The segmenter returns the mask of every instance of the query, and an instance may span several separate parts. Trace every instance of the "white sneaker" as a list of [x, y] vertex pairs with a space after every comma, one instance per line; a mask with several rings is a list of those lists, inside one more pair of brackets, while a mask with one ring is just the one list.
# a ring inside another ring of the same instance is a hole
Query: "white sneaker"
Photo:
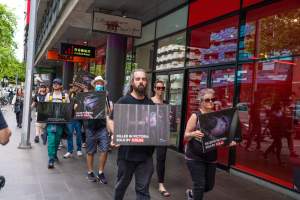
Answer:
[[82, 143], [82, 148], [86, 148], [87, 147], [86, 143]]
[[68, 152], [63, 156], [65, 159], [70, 158], [72, 157], [72, 153]]
[[79, 156], [79, 157], [83, 155], [82, 151], [77, 151], [77, 156]]

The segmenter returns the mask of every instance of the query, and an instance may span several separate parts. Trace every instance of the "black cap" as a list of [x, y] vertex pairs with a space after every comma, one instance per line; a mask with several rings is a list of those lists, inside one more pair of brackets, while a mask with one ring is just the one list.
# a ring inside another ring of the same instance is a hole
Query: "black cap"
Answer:
[[62, 85], [62, 80], [58, 78], [55, 78], [52, 83], [54, 83], [52, 84], [56, 83], [60, 85]]

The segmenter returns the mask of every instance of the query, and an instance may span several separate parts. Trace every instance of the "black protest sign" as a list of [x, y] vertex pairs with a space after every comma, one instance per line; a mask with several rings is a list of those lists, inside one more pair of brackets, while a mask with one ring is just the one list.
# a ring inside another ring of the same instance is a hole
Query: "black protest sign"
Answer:
[[240, 133], [238, 128], [239, 124], [238, 115], [235, 107], [234, 108], [226, 109], [219, 111], [209, 113], [201, 114], [198, 119], [197, 125], [197, 129], [200, 129], [204, 133], [204, 137], [198, 141], [202, 143], [202, 150], [204, 153], [213, 150], [219, 146], [228, 145], [235, 138], [239, 138]]
[[114, 133], [115, 131], [114, 141], [116, 144], [134, 146], [152, 145], [155, 146], [165, 146], [169, 145], [170, 133], [170, 124], [169, 117], [170, 113], [168, 105], [146, 105], [124, 104], [115, 104], [114, 109]]
[[73, 79], [73, 83], [74, 85], [83, 86], [87, 86], [89, 88], [91, 84], [92, 80], [93, 81], [95, 77], [93, 74], [86, 72], [79, 72], [75, 74]]
[[71, 104], [69, 103], [65, 103], [45, 102], [39, 102], [37, 106], [37, 114], [38, 112], [37, 118], [37, 122], [50, 123], [66, 123], [70, 121], [71, 120], [72, 110], [73, 109]]
[[76, 95], [75, 108], [75, 114], [74, 118], [77, 119], [105, 119], [106, 117], [105, 109], [106, 107], [106, 94], [105, 90], [100, 92], [85, 92], [79, 93]]

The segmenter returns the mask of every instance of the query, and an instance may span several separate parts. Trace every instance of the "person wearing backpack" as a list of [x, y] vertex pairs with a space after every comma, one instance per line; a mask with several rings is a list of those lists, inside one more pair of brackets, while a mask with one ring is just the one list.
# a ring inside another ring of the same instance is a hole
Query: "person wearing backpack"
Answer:
[[[49, 156], [48, 168], [50, 169], [54, 168], [54, 163], [55, 159], [56, 161], [58, 160], [57, 156], [57, 152], [62, 134], [63, 132], [64, 125], [60, 124], [48, 123], [46, 127], [48, 138], [48, 158]], [[46, 94], [45, 102], [67, 103], [70, 103], [69, 97], [67, 93], [62, 92], [63, 87], [62, 86], [62, 80], [58, 78], [57, 78], [52, 81], [53, 92]]]

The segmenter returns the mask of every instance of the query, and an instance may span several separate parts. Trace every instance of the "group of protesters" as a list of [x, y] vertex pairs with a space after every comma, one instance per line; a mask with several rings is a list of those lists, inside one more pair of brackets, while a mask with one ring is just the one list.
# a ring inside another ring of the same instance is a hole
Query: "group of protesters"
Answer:
[[[56, 123], [46, 123], [36, 122], [36, 135], [34, 140], [37, 144], [40, 140], [40, 136], [47, 139], [48, 155], [48, 168], [53, 169], [59, 160], [57, 154], [63, 133], [67, 132], [67, 153], [62, 157], [68, 159], [74, 156], [73, 137], [75, 132], [77, 156], [83, 156], [82, 147], [86, 147], [87, 180], [93, 182], [99, 182], [103, 184], [107, 184], [108, 180], [104, 174], [105, 166], [110, 149], [118, 149], [117, 168], [117, 178], [114, 190], [114, 200], [123, 200], [127, 188], [135, 174], [135, 181], [136, 199], [141, 200], [150, 199], [149, 187], [154, 170], [153, 155], [155, 149], [157, 162], [156, 169], [158, 177], [158, 191], [164, 197], [172, 196], [165, 187], [165, 165], [167, 153], [167, 146], [128, 146], [115, 144], [113, 139], [114, 135], [114, 114], [113, 105], [107, 95], [106, 102], [106, 119], [91, 119], [83, 120], [73, 119], [66, 124]], [[196, 200], [203, 199], [203, 194], [213, 189], [215, 177], [217, 154], [216, 150], [204, 154], [201, 150], [201, 143], [197, 141], [205, 136], [197, 123], [199, 115], [214, 111], [215, 94], [213, 89], [202, 89], [199, 94], [200, 107], [198, 112], [192, 114], [187, 124], [184, 136], [186, 143], [186, 163], [192, 178], [193, 184], [193, 188], [186, 191], [187, 199], [192, 200]], [[69, 92], [63, 91], [62, 80], [58, 78], [54, 79], [52, 83], [52, 87], [48, 92], [46, 85], [41, 84], [33, 100], [32, 107], [36, 107], [39, 102], [71, 103], [74, 113], [78, 105], [76, 98], [77, 94], [83, 92], [106, 92], [106, 82], [101, 76], [97, 76], [89, 85], [73, 83]], [[130, 88], [127, 94], [119, 99], [115, 104], [156, 105], [167, 104], [164, 100], [165, 83], [160, 80], [156, 80], [153, 87], [154, 95], [151, 99], [146, 96], [148, 84], [146, 72], [142, 69], [137, 69], [132, 72], [130, 80]], [[94, 157], [97, 151], [99, 151], [99, 165], [96, 173], [93, 172]], [[235, 141], [232, 141], [229, 146], [237, 145]]]

